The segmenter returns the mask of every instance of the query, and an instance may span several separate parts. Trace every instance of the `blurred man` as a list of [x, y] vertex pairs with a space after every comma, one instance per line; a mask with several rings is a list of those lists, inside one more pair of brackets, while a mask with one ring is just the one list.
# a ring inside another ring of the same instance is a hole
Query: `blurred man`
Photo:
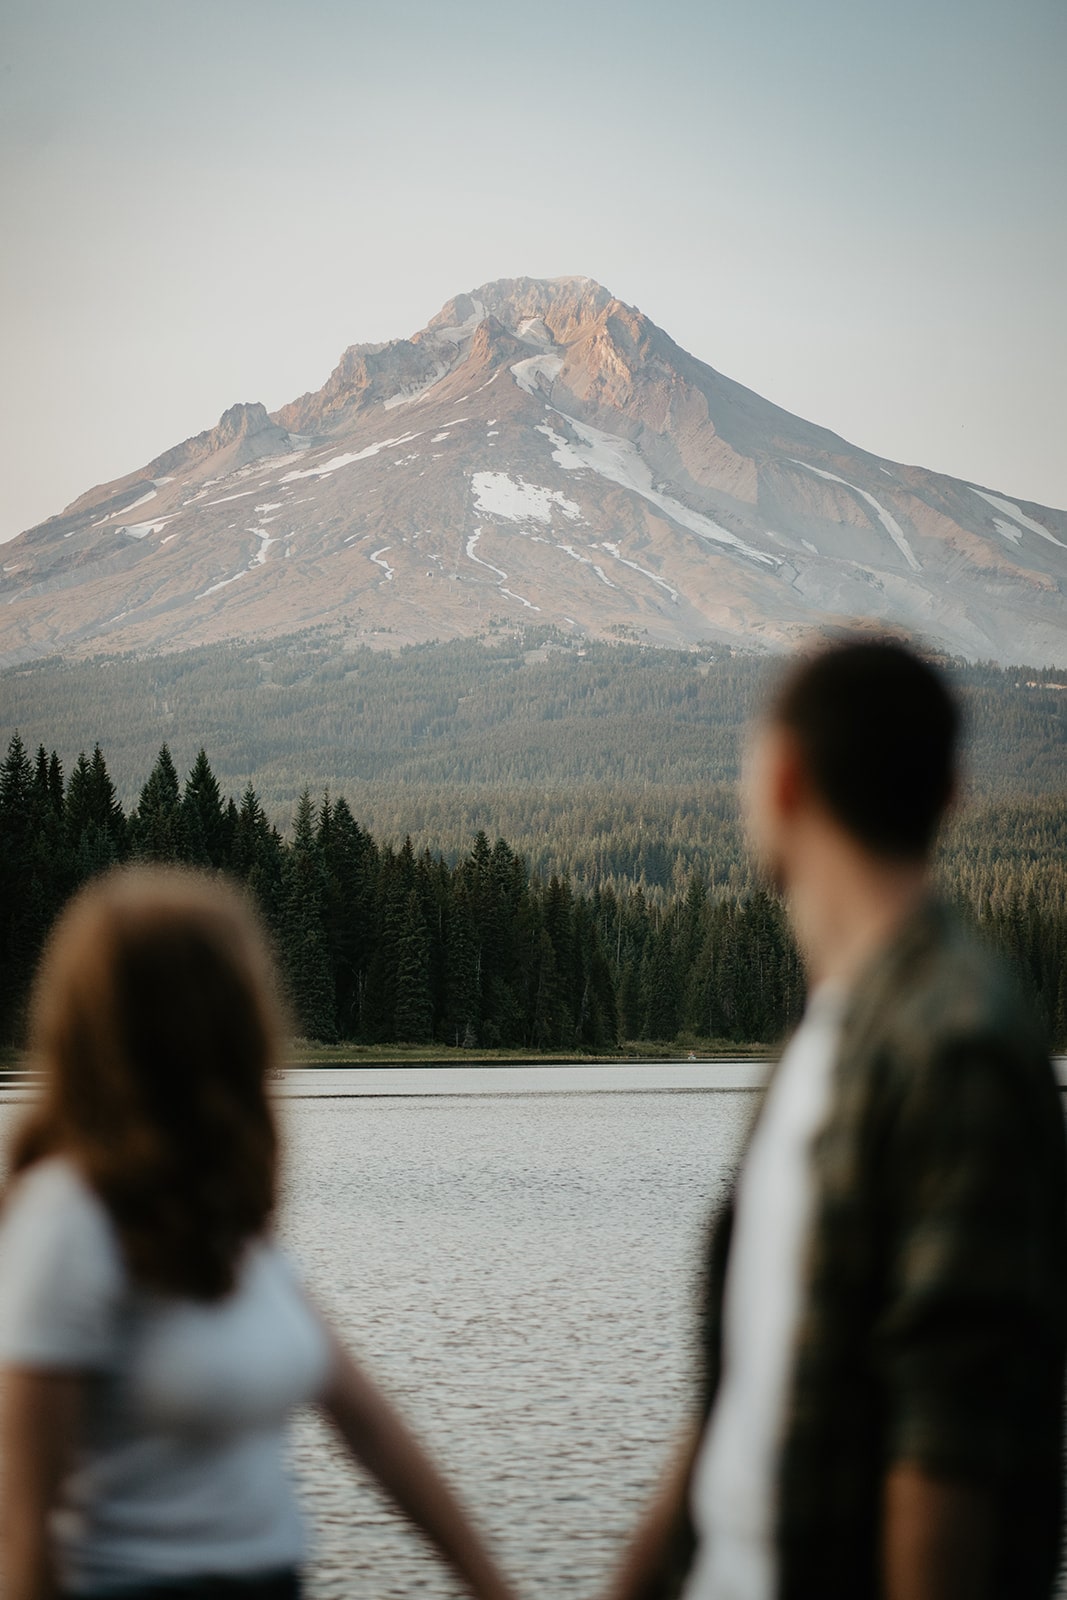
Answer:
[[775, 1073], [747, 1147], [732, 1200], [716, 1227], [707, 1293], [705, 1422], [633, 1545], [616, 1587], [617, 1600], [683, 1593], [686, 1600], [1035, 1600], [1052, 1592], [1059, 1537], [1067, 1247], [1063, 1110], [1046, 1054], [1003, 968], [974, 945], [930, 894], [931, 849], [954, 790], [958, 711], [939, 672], [896, 642], [856, 641], [830, 647], [793, 668], [753, 741], [747, 787], [748, 830], [763, 868], [784, 896], [809, 977], [808, 1008]]

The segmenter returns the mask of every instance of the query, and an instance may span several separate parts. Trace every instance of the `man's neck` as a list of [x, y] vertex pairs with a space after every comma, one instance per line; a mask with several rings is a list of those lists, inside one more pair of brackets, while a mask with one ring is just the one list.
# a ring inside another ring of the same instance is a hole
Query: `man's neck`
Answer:
[[925, 863], [885, 862], [844, 840], [828, 838], [818, 847], [807, 849], [789, 878], [787, 890], [790, 917], [803, 957], [812, 989], [826, 982], [849, 984], [880, 950], [888, 944], [930, 891], [930, 871]]

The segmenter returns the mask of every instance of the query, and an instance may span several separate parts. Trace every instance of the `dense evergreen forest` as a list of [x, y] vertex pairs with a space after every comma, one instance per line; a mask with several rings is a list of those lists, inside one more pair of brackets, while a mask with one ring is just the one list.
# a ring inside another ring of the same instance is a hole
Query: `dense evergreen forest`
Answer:
[[[223, 788], [238, 794], [251, 780], [264, 807], [288, 831], [300, 791], [344, 793], [360, 822], [381, 844], [462, 859], [477, 831], [506, 838], [537, 878], [568, 877], [576, 893], [610, 890], [624, 898], [635, 885], [659, 909], [684, 894], [694, 872], [706, 879], [713, 895], [745, 896], [754, 888], [735, 819], [742, 733], [779, 663], [758, 654], [665, 651], [601, 643], [578, 644], [544, 629], [386, 652], [345, 648], [344, 641], [314, 630], [256, 644], [236, 642], [145, 660], [105, 657], [86, 662], [46, 661], [0, 671], [0, 750], [17, 726], [29, 747], [55, 745], [68, 769], [82, 749], [103, 744], [119, 798], [129, 811], [163, 738], [184, 773], [204, 743]], [[954, 664], [969, 719], [968, 758], [971, 800], [949, 846], [951, 878], [981, 873], [967, 895], [1014, 893], [1021, 874], [1047, 899], [1040, 862], [1063, 861], [1064, 721], [1067, 705], [1061, 672]]]
[[[605, 810], [585, 817], [582, 838], [603, 837], [597, 849], [647, 850], [679, 848], [695, 835], [709, 854], [686, 875], [659, 863], [655, 897], [614, 855], [599, 862], [591, 888], [577, 888], [566, 873], [540, 874], [510, 845], [481, 831], [451, 856], [375, 839], [340, 796], [301, 794], [286, 838], [274, 827], [251, 783], [238, 798], [226, 798], [203, 748], [183, 781], [165, 744], [127, 814], [99, 744], [64, 773], [59, 756], [41, 744], [33, 758], [16, 732], [0, 768], [0, 1035], [18, 1040], [29, 982], [49, 925], [76, 886], [118, 860], [185, 862], [238, 877], [256, 897], [275, 942], [298, 1030], [307, 1038], [583, 1051], [611, 1050], [624, 1040], [774, 1041], [802, 1004], [802, 978], [780, 905], [749, 879], [738, 841], [732, 789], [725, 784], [679, 798], [673, 836], [651, 834], [639, 800], [624, 818]], [[1061, 1048], [1067, 1039], [1067, 807], [1057, 797], [991, 802], [964, 815], [948, 841], [943, 866], [947, 887], [1010, 958]]]
[[[105, 747], [121, 800], [131, 806], [153, 755], [165, 738], [182, 771], [205, 744], [222, 784], [237, 791], [251, 779], [271, 813], [288, 817], [303, 787], [344, 792], [374, 827], [362, 799], [405, 790], [504, 793], [532, 785], [560, 791], [575, 784], [675, 788], [737, 780], [742, 731], [782, 660], [755, 653], [681, 652], [559, 638], [546, 629], [383, 652], [346, 648], [338, 638], [311, 631], [274, 641], [234, 642], [154, 658], [102, 657], [88, 661], [49, 660], [0, 671], [0, 731], [4, 746], [16, 726], [31, 749], [42, 741], [68, 761], [98, 741]], [[953, 670], [971, 717], [970, 766], [976, 793], [983, 797], [1062, 792], [1065, 692], [1049, 686], [1064, 678], [1062, 671], [955, 664]]]

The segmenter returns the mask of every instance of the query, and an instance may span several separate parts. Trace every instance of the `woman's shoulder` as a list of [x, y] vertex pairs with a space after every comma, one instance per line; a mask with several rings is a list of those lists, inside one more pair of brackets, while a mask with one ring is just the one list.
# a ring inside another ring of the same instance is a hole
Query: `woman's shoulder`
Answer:
[[70, 1158], [62, 1154], [40, 1159], [17, 1175], [8, 1189], [0, 1215], [0, 1237], [11, 1230], [33, 1229], [75, 1231], [82, 1242], [101, 1245], [112, 1237], [114, 1230], [104, 1205]]
[[115, 1304], [126, 1288], [126, 1276], [118, 1240], [105, 1208], [71, 1160], [60, 1156], [41, 1160], [19, 1174], [9, 1188], [0, 1216], [0, 1359], [63, 1364], [95, 1363], [111, 1344], [109, 1331]]

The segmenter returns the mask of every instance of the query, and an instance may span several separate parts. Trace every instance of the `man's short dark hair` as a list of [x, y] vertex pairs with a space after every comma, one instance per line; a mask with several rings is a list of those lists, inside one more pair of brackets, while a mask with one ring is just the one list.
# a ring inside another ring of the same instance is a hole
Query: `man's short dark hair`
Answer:
[[861, 844], [877, 855], [910, 861], [928, 856], [954, 788], [961, 711], [942, 671], [908, 647], [892, 639], [861, 639], [832, 644], [792, 668], [771, 705], [772, 720], [793, 733], [814, 788], [834, 818]]

